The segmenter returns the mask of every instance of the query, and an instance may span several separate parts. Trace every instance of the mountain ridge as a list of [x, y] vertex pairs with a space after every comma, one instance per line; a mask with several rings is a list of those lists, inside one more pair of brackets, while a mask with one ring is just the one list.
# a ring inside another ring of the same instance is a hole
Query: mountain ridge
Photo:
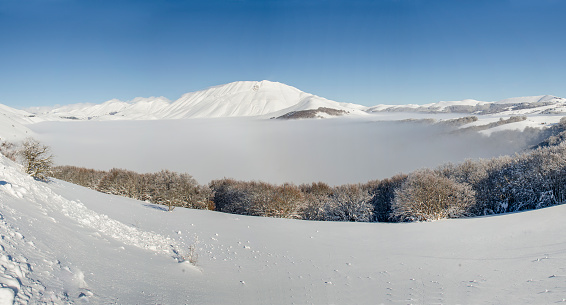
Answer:
[[[29, 108], [27, 117], [35, 116], [35, 121], [40, 120], [141, 120], [233, 117], [247, 117], [270, 118], [284, 116], [289, 113], [326, 108], [344, 112], [348, 115], [365, 115], [382, 112], [451, 113], [459, 113], [479, 115], [488, 114], [515, 115], [538, 114], [555, 114], [566, 113], [566, 99], [550, 95], [531, 96], [510, 98], [492, 102], [465, 99], [460, 101], [442, 101], [427, 104], [387, 105], [366, 106], [350, 103], [337, 102], [312, 94], [304, 92], [294, 87], [281, 83], [265, 80], [261, 81], [240, 81], [214, 86], [198, 91], [186, 93], [173, 102], [165, 97], [138, 97], [128, 101], [114, 99], [98, 104], [73, 104], [50, 108], [39, 107]], [[17, 110], [20, 114], [25, 111]]]

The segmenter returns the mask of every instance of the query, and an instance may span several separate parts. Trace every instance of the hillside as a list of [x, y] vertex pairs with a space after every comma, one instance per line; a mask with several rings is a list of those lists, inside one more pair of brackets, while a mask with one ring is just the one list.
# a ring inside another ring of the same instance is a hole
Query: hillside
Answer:
[[[366, 304], [454, 304], [547, 304], [563, 302], [566, 289], [563, 282], [566, 238], [562, 233], [566, 228], [563, 218], [565, 206], [491, 217], [402, 224], [315, 222], [253, 217], [179, 208], [167, 213], [159, 206], [99, 193], [63, 182], [42, 183], [23, 175], [15, 164], [0, 156], [0, 221], [1, 247], [0, 304], [49, 304], [80, 303], [193, 304], [301, 304], [305, 303]], [[185, 261], [191, 245], [196, 245], [196, 267]]]
[[380, 112], [403, 112], [426, 113], [452, 113], [484, 115], [493, 115], [495, 114], [503, 116], [518, 115], [540, 115], [561, 114], [566, 113], [566, 99], [548, 95], [542, 96], [534, 96], [510, 98], [494, 102], [486, 102], [469, 99], [460, 101], [444, 101], [422, 105], [379, 105], [367, 108], [367, 112], [373, 113]]

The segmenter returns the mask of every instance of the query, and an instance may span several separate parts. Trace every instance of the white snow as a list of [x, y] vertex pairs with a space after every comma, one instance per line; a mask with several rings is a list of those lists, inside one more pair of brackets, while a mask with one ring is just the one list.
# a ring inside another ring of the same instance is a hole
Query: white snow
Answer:
[[100, 104], [79, 104], [57, 107], [52, 109], [38, 108], [31, 108], [27, 109], [47, 120], [59, 120], [72, 117], [85, 120], [137, 120], [199, 118], [238, 117], [261, 116], [269, 117], [278, 116], [291, 111], [314, 109], [321, 107], [325, 107], [348, 111], [359, 114], [365, 114], [366, 107], [354, 104], [340, 103], [300, 91], [296, 88], [281, 83], [265, 81], [241, 81], [213, 87], [199, 91], [185, 94], [174, 103], [163, 97], [137, 98], [127, 102], [114, 99]]
[[[112, 304], [550, 304], [564, 302], [566, 291], [566, 237], [565, 206], [498, 216], [419, 223], [338, 223], [252, 217], [178, 208], [171, 212], [161, 206], [100, 193], [61, 181], [39, 182], [22, 173], [21, 167], [0, 155], [0, 304], [66, 304], [73, 303]], [[432, 118], [440, 120], [462, 117], [466, 114], [375, 112], [367, 115], [363, 106], [332, 102], [278, 83], [265, 82], [238, 82], [186, 95], [172, 103], [163, 98], [138, 99], [128, 102], [112, 101], [99, 105], [64, 106], [38, 116], [0, 105], [0, 138], [12, 141], [32, 135], [51, 145], [59, 162], [89, 167], [119, 167], [151, 172], [165, 167], [195, 175], [201, 182], [225, 176], [274, 182], [291, 181], [296, 183], [323, 180], [337, 184], [391, 176], [397, 172], [472, 157], [484, 157], [518, 151], [519, 147], [498, 140], [496, 130], [552, 125], [562, 117], [550, 114], [566, 108], [565, 100], [553, 97], [524, 98], [523, 102], [553, 102], [537, 109], [523, 109], [482, 116], [473, 125], [481, 125], [514, 115], [526, 115], [528, 120], [481, 131], [492, 135], [445, 135], [429, 125], [392, 122], [397, 120]], [[265, 119], [276, 113], [322, 106], [350, 111], [352, 116], [320, 120], [282, 121]], [[47, 122], [69, 115], [119, 121], [96, 122], [75, 121]], [[459, 102], [443, 102], [425, 106], [436, 111]], [[226, 116], [258, 116], [254, 118], [209, 118]], [[161, 120], [176, 117], [191, 120]], [[475, 106], [472, 99], [462, 103]]]
[[18, 141], [24, 138], [29, 137], [34, 135], [28, 127], [18, 122], [12, 118], [7, 116], [0, 112], [0, 141]]
[[[61, 304], [77, 302], [101, 303], [166, 304], [267, 304], [329, 304], [436, 304], [549, 304], [561, 301], [566, 293], [565, 237], [564, 206], [501, 216], [402, 224], [318, 222], [252, 217], [178, 208], [171, 212], [151, 204], [99, 193], [60, 181], [41, 183], [26, 176], [11, 162], [0, 156], [0, 245], [2, 249], [0, 283], [0, 304], [50, 303]], [[186, 262], [180, 262], [176, 253], [187, 249], [191, 245], [196, 245], [198, 256], [196, 267]]]
[[495, 103], [502, 104], [511, 104], [530, 103], [541, 103], [551, 101], [555, 99], [556, 99], [556, 97], [548, 95], [542, 95], [540, 96], [531, 96], [521, 97], [509, 98], [498, 101]]

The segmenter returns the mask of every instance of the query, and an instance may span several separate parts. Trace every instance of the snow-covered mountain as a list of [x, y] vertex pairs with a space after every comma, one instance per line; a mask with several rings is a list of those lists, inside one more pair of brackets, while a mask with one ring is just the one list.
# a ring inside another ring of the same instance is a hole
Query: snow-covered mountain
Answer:
[[255, 117], [268, 118], [284, 116], [291, 113], [322, 108], [344, 111], [347, 115], [365, 115], [375, 113], [403, 112], [408, 113], [456, 113], [482, 115], [488, 114], [513, 115], [542, 114], [555, 114], [566, 113], [566, 99], [549, 95], [512, 98], [494, 102], [479, 101], [471, 99], [456, 101], [444, 101], [422, 105], [411, 104], [407, 105], [379, 105], [370, 107], [349, 103], [341, 103], [311, 94], [281, 83], [264, 80], [265, 81], [239, 81], [185, 94], [177, 100], [173, 102], [163, 97], [136, 98], [127, 102], [115, 99], [99, 104], [75, 104], [52, 108], [35, 107], [27, 110], [44, 120], [139, 120], [238, 117]]
[[33, 108], [27, 110], [46, 120], [51, 120], [72, 119], [76, 120], [101, 119], [107, 120], [134, 119], [159, 119], [154, 115], [172, 103], [167, 99], [163, 97], [155, 97], [143, 98], [139, 97], [127, 102], [121, 101], [117, 99], [113, 99], [100, 104], [74, 104], [51, 108], [45, 108], [41, 107]]
[[21, 139], [27, 137], [32, 136], [33, 132], [27, 127], [25, 125], [42, 121], [42, 119], [36, 117], [35, 115], [25, 111], [16, 109], [0, 104], [0, 142], [5, 141], [12, 141]]
[[31, 108], [30, 111], [48, 120], [73, 119], [113, 120], [140, 119], [148, 120], [157, 119], [212, 118], [224, 117], [277, 116], [293, 111], [299, 111], [323, 107], [336, 109], [354, 113], [363, 114], [366, 107], [354, 104], [340, 103], [300, 91], [296, 88], [280, 83], [263, 80], [265, 81], [241, 81], [213, 87], [199, 91], [185, 94], [174, 103], [163, 97], [137, 98], [129, 102], [125, 102], [114, 99], [101, 104], [78, 104], [59, 107], [52, 109]]
[[[566, 99], [549, 95], [511, 98], [493, 102], [480, 101], [470, 99], [459, 101], [444, 101], [422, 105], [380, 105], [369, 107], [355, 104], [332, 101], [281, 83], [265, 81], [241, 81], [213, 87], [203, 90], [186, 94], [173, 102], [164, 97], [136, 98], [127, 102], [115, 99], [99, 104], [74, 104], [51, 108], [41, 107], [30, 108], [25, 111], [0, 105], [0, 138], [14, 140], [33, 135], [26, 125], [46, 121], [59, 121], [90, 120], [97, 121], [120, 120], [150, 120], [233, 117], [251, 117], [263, 119], [276, 118], [322, 118], [336, 116], [348, 116], [380, 121], [415, 119], [430, 119], [438, 121], [468, 116], [477, 116], [478, 120], [462, 128], [486, 125], [481, 132], [488, 134], [493, 131], [509, 129], [522, 130], [527, 127], [543, 128], [560, 121], [559, 114], [566, 114]], [[489, 125], [501, 119], [506, 120], [513, 116], [527, 117], [526, 119], [494, 128]]]
[[326, 107], [344, 110], [359, 111], [363, 106], [336, 102], [301, 91], [296, 88], [277, 82], [264, 81], [259, 82], [247, 81], [231, 83], [184, 95], [168, 107], [164, 108], [158, 115], [163, 118], [170, 118], [225, 117], [264, 116], [274, 116], [281, 113], [299, 110], [315, 109], [319, 107]]
[[366, 112], [406, 112], [429, 113], [464, 113], [481, 115], [485, 114], [514, 115], [545, 114], [555, 114], [566, 113], [566, 99], [548, 95], [534, 96], [510, 98], [494, 102], [476, 101], [478, 100], [468, 99], [460, 101], [443, 101], [435, 103], [420, 105], [413, 104], [405, 105], [379, 105], [367, 108]]

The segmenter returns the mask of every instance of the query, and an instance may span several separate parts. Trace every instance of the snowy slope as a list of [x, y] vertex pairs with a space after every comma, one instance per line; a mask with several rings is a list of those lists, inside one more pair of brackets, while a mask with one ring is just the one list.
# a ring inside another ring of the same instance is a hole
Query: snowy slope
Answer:
[[416, 104], [398, 105], [388, 105], [382, 104], [370, 107], [366, 110], [369, 112], [380, 112], [384, 111], [391, 112], [400, 112], [404, 111], [411, 112], [430, 112], [434, 113], [439, 112], [443, 112], [447, 110], [447, 108], [457, 106], [467, 106], [471, 107], [487, 105], [491, 102], [486, 102], [469, 99], [458, 101], [441, 101], [436, 103], [432, 103], [421, 105]]
[[379, 105], [367, 108], [366, 111], [371, 113], [388, 112], [406, 112], [429, 113], [464, 113], [484, 115], [485, 114], [497, 114], [501, 116], [511, 115], [532, 114], [562, 114], [566, 113], [566, 99], [548, 95], [541, 96], [533, 96], [510, 98], [494, 102], [476, 101], [478, 100], [468, 99], [460, 101], [442, 101], [435, 103], [420, 105], [413, 104], [405, 105]]
[[0, 104], [0, 142], [5, 141], [18, 141], [23, 139], [35, 135], [28, 127], [24, 126], [28, 124], [44, 121], [42, 119], [38, 118], [31, 113], [21, 110], [16, 109]]
[[256, 116], [271, 113], [294, 105], [306, 99], [316, 99], [316, 97], [289, 86], [280, 83], [265, 81], [257, 82], [246, 81], [242, 82], [236, 82], [220, 86], [212, 87], [205, 90], [186, 94], [176, 101], [160, 115], [163, 117], [174, 118], [205, 117]]
[[30, 111], [47, 120], [54, 120], [77, 119], [83, 120], [98, 119], [112, 120], [127, 119], [157, 119], [154, 114], [170, 104], [169, 100], [163, 97], [157, 97], [143, 98], [139, 97], [128, 102], [124, 102], [116, 99], [110, 100], [101, 104], [74, 104], [50, 109], [41, 108], [41, 107], [27, 109]]
[[340, 103], [301, 91], [296, 88], [281, 83], [264, 80], [262, 81], [240, 81], [213, 87], [200, 91], [188, 93], [173, 102], [163, 97], [137, 98], [127, 102], [114, 99], [101, 104], [75, 104], [49, 109], [38, 107], [28, 109], [46, 120], [67, 120], [71, 118], [83, 120], [140, 120], [202, 118], [237, 117], [260, 117], [265, 118], [278, 117], [290, 112], [315, 109], [322, 107], [345, 111], [351, 115], [362, 115], [393, 112], [426, 113], [434, 114], [445, 113], [473, 114], [477, 115], [496, 114], [503, 116], [525, 114], [555, 114], [566, 113], [566, 99], [548, 95], [511, 98], [495, 102], [488, 102], [469, 99], [458, 101], [444, 101], [422, 105], [411, 104], [407, 105], [379, 105], [371, 107], [348, 103]]
[[101, 104], [78, 104], [65, 106], [47, 110], [39, 108], [29, 109], [49, 120], [61, 120], [61, 118], [70, 118], [102, 120], [133, 119], [171, 119], [263, 116], [273, 116], [283, 111], [292, 111], [314, 109], [321, 107], [325, 107], [361, 113], [367, 107], [351, 104], [334, 102], [314, 95], [303, 92], [293, 87], [280, 83], [263, 80], [259, 82], [253, 81], [241, 81], [213, 87], [203, 90], [185, 94], [173, 103], [163, 97], [155, 98], [137, 98], [128, 102], [116, 100], [111, 100]]
[[539, 103], [552, 102], [556, 100], [558, 98], [550, 95], [542, 95], [540, 96], [533, 96], [519, 97], [503, 99], [494, 103], [501, 104], [511, 104], [532, 103]]
[[[18, 167], [0, 156], [0, 271], [0, 304], [65, 304], [70, 303], [119, 304], [441, 304], [548, 304], [564, 302], [566, 294], [566, 239], [565, 206], [501, 216], [419, 223], [403, 223], [395, 224], [316, 222], [252, 217], [178, 208], [170, 213], [158, 206], [123, 198], [102, 194], [63, 182], [41, 183], [21, 174]], [[198, 255], [197, 268], [180, 258], [195, 243]]]

